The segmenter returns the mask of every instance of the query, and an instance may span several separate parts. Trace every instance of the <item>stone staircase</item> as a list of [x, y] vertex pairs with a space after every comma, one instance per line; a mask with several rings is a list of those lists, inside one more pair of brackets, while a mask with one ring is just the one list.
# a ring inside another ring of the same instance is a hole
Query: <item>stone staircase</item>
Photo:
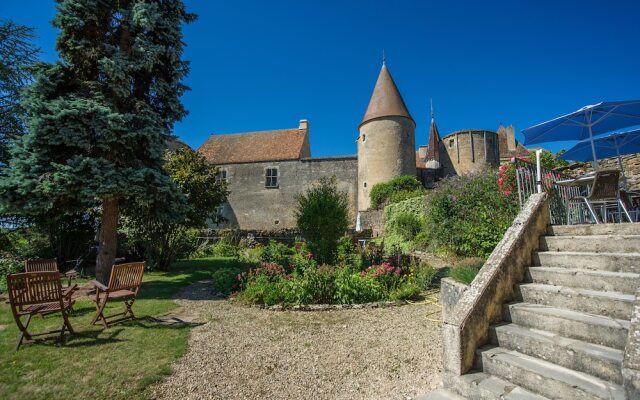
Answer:
[[551, 227], [547, 236], [540, 237], [540, 250], [533, 254], [532, 265], [526, 270], [525, 281], [516, 286], [519, 301], [504, 305], [504, 322], [490, 327], [491, 344], [476, 351], [476, 371], [457, 377], [444, 377], [445, 388], [434, 391], [420, 399], [626, 399], [622, 384], [621, 368], [635, 299], [635, 292], [640, 286], [640, 224], [565, 226]]

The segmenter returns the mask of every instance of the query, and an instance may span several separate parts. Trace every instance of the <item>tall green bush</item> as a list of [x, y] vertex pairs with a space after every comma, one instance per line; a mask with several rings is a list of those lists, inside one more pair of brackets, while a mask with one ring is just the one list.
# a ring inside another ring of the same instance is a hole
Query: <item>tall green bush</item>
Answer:
[[424, 195], [386, 206], [384, 210], [385, 222], [385, 231], [384, 244], [386, 253], [390, 253], [394, 248], [399, 249], [405, 253], [410, 251], [417, 247], [417, 242], [416, 240], [425, 229], [425, 200]]
[[331, 178], [321, 178], [317, 184], [298, 197], [298, 205], [296, 213], [298, 227], [305, 239], [309, 242], [309, 246], [319, 264], [334, 264], [339, 238], [346, 233], [348, 226], [348, 201], [346, 193], [338, 190], [335, 176]]
[[518, 211], [518, 205], [513, 197], [506, 196], [500, 192], [496, 178], [496, 173], [492, 170], [488, 170], [472, 175], [448, 178], [440, 182], [439, 186], [429, 197], [427, 209], [425, 231], [432, 246], [437, 249], [462, 256], [468, 256], [487, 257], [502, 238], [506, 230], [512, 223]]

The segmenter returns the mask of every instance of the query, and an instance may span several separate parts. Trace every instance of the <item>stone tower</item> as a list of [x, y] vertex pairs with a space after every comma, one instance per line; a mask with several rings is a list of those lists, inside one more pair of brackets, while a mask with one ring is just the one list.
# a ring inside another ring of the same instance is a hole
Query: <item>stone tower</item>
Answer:
[[416, 176], [416, 158], [414, 133], [416, 125], [407, 108], [384, 62], [383, 64], [367, 109], [362, 121], [359, 126], [359, 136], [357, 140], [358, 168], [358, 210], [367, 210], [370, 206], [369, 191], [376, 183], [385, 182], [402, 175]]

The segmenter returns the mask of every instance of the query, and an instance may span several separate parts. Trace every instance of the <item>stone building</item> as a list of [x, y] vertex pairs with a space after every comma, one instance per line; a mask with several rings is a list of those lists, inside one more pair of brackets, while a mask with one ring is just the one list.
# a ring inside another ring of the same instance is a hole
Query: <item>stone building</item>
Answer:
[[309, 140], [309, 121], [301, 120], [298, 128], [230, 134], [211, 135], [198, 151], [220, 168], [219, 177], [227, 182], [230, 193], [227, 203], [219, 209], [221, 220], [214, 228], [236, 228], [248, 230], [278, 230], [296, 227], [295, 211], [298, 197], [322, 177], [336, 177], [339, 189], [347, 193], [353, 225], [358, 221], [375, 219], [375, 216], [365, 215], [370, 206], [369, 192], [376, 183], [385, 182], [402, 175], [416, 176], [426, 187], [431, 187], [441, 177], [478, 171], [489, 166], [497, 166], [503, 154], [510, 154], [520, 149], [514, 135], [513, 127], [501, 127], [498, 132], [473, 129], [454, 132], [441, 139], [432, 111], [428, 142], [416, 150], [415, 130], [416, 125], [386, 65], [383, 63], [365, 114], [359, 125], [359, 134], [356, 140], [358, 155], [315, 158], [311, 156]]

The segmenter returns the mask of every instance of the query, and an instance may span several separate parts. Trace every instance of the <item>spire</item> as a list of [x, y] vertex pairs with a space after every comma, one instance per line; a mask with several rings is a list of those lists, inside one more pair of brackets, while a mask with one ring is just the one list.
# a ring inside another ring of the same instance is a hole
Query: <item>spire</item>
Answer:
[[375, 86], [366, 112], [360, 125], [376, 118], [391, 116], [395, 116], [404, 117], [414, 121], [409, 112], [387, 68], [384, 59], [383, 64]]
[[440, 138], [435, 119], [433, 108], [433, 103], [431, 99], [431, 122], [428, 141], [428, 145], [426, 157], [426, 161], [433, 160], [440, 162], [439, 146], [440, 142]]

